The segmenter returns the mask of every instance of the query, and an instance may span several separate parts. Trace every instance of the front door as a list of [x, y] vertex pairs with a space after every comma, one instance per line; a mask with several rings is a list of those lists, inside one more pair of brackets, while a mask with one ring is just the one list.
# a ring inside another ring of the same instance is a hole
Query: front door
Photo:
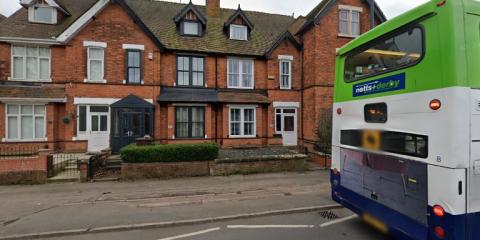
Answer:
[[123, 112], [122, 115], [121, 137], [121, 144], [120, 148], [124, 146], [128, 145], [132, 143], [138, 138], [144, 137], [145, 133], [144, 132], [143, 120], [143, 116], [142, 112]]
[[112, 143], [112, 151], [115, 155], [120, 152], [120, 149], [130, 144], [134, 143], [136, 139], [145, 137], [147, 135], [151, 136], [152, 132], [152, 117], [151, 119], [152, 114], [151, 110], [147, 109], [138, 108], [113, 108], [112, 120], [112, 137], [111, 135]]
[[283, 145], [286, 146], [296, 146], [297, 144], [297, 134], [296, 113], [296, 109], [285, 109], [283, 110], [282, 121], [282, 131]]
[[85, 111], [84, 117], [86, 121], [85, 131], [79, 131], [79, 136], [82, 136], [82, 138], [88, 140], [88, 152], [97, 152], [109, 148], [109, 106], [80, 106], [81, 111]]

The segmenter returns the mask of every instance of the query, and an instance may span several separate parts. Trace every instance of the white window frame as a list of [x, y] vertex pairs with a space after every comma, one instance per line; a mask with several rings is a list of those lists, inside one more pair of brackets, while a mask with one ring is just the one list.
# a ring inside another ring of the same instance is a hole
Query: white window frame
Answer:
[[[254, 59], [242, 58], [229, 57], [228, 59], [227, 57], [227, 82], [228, 88], [243, 89], [254, 89], [255, 83], [255, 61]], [[244, 78], [243, 70], [243, 66], [246, 62], [250, 62], [252, 65], [252, 75], [251, 82], [250, 86], [243, 86], [243, 76]], [[239, 72], [237, 73], [231, 73], [230, 70], [230, 61], [232, 60], [237, 60], [239, 63]], [[239, 78], [239, 84], [238, 86], [234, 86], [230, 84], [230, 74], [238, 74]]]
[[[291, 106], [293, 107], [288, 107], [284, 106], [282, 107], [276, 107], [274, 108], [275, 114], [275, 134], [279, 135], [283, 134], [284, 124], [284, 115], [289, 115], [294, 114], [295, 118], [295, 129], [297, 125], [297, 116], [298, 112], [297, 107]], [[277, 125], [277, 115], [280, 115], [281, 119], [281, 130], [279, 131], [278, 132]], [[293, 110], [296, 112], [294, 113], [284, 113], [284, 110]], [[277, 114], [277, 110], [279, 110], [282, 112], [278, 113]]]
[[[287, 90], [292, 88], [292, 67], [293, 61], [289, 59], [285, 59], [285, 58], [279, 60], [279, 79], [280, 89], [285, 89]], [[282, 70], [283, 70], [283, 65], [284, 63], [288, 63], [289, 70], [289, 74], [284, 74]], [[283, 85], [282, 78], [282, 77], [287, 76], [288, 78], [288, 84], [287, 86]]]
[[[95, 83], [106, 83], [105, 76], [105, 49], [107, 48], [107, 44], [103, 42], [98, 42], [84, 41], [84, 47], [86, 47], [87, 53], [87, 77], [84, 81], [84, 82]], [[101, 61], [102, 63], [102, 70], [101, 79], [91, 79], [90, 72], [90, 68], [91, 60]], [[101, 49], [103, 52], [103, 58], [101, 59], [90, 59], [90, 49]]]
[[[229, 114], [228, 112], [229, 120], [228, 124], [229, 132], [229, 138], [256, 138], [257, 132], [256, 134], [257, 129], [257, 125], [256, 112], [257, 106], [229, 106]], [[245, 110], [253, 110], [253, 119], [254, 117], [253, 126], [253, 131], [252, 135], [245, 135], [244, 124], [249, 122], [245, 122]], [[235, 123], [240, 123], [240, 135], [232, 135], [232, 130], [231, 126], [233, 122], [232, 121], [231, 111], [234, 109], [239, 109], [240, 111], [240, 121], [235, 121]]]
[[[11, 47], [11, 79], [17, 81], [25, 81], [46, 82], [50, 82], [52, 81], [51, 76], [51, 48], [47, 47], [40, 46], [16, 45], [12, 44]], [[37, 54], [36, 59], [37, 57], [37, 77], [34, 79], [27, 79], [27, 49], [30, 48], [36, 48]], [[17, 57], [21, 57], [23, 60], [23, 68], [22, 70], [23, 76], [20, 78], [14, 76], [14, 58]], [[41, 79], [40, 76], [40, 66], [41, 68], [40, 60], [42, 59], [48, 59], [49, 64], [48, 65], [48, 72], [49, 77], [45, 79]], [[40, 48], [44, 48], [49, 50], [49, 56], [47, 57], [40, 57]], [[14, 48], [23, 48], [25, 53], [26, 54], [22, 56], [20, 55], [14, 55]]]
[[[248, 27], [243, 25], [231, 24], [230, 25], [230, 39], [233, 40], [248, 41]], [[235, 28], [244, 30], [244, 34], [243, 34], [242, 38], [234, 38], [233, 33], [233, 29]]]
[[[42, 104], [26, 103], [6, 103], [5, 106], [5, 136], [4, 141], [9, 142], [21, 142], [42, 141], [47, 141], [47, 109], [46, 105]], [[21, 116], [32, 116], [32, 123], [33, 139], [22, 139], [21, 136], [21, 128], [22, 130], [21, 121]], [[9, 138], [9, 124], [8, 117], [17, 117], [17, 138], [15, 139]], [[44, 121], [43, 125], [44, 131], [44, 138], [35, 138], [36, 127], [35, 122], [37, 117], [43, 117]], [[21, 114], [21, 106], [32, 106], [32, 114]], [[8, 106], [17, 106], [18, 114], [8, 114]], [[44, 114], [35, 114], [35, 106], [44, 106]]]
[[[28, 10], [28, 14], [29, 22], [35, 23], [52, 24], [57, 24], [57, 9], [49, 5], [43, 4], [36, 4], [38, 5], [30, 6]], [[35, 8], [47, 8], [52, 10], [52, 21], [48, 22], [49, 21], [39, 21], [35, 19]]]
[[[359, 7], [344, 5], [339, 5], [339, 14], [338, 18], [339, 20], [339, 24], [338, 29], [339, 33], [338, 35], [342, 37], [349, 37], [353, 38], [358, 37], [361, 33], [361, 13], [363, 12], [363, 8]], [[347, 28], [347, 33], [344, 33], [340, 32], [340, 11], [348, 11]], [[353, 34], [353, 13], [356, 12], [359, 14], [359, 19], [358, 23], [359, 27], [359, 34]]]
[[[111, 123], [110, 122], [111, 109], [109, 105], [101, 103], [97, 103], [99, 104], [78, 104], [76, 105], [77, 113], [77, 124], [76, 122], [77, 135], [84, 135], [94, 133], [105, 133], [110, 132]], [[80, 128], [80, 110], [81, 106], [86, 108], [86, 112], [85, 119], [86, 127], [85, 131], [81, 131]], [[93, 131], [92, 129], [92, 125], [91, 116], [94, 115], [99, 116], [98, 120], [99, 122], [99, 130], [97, 131]], [[100, 120], [101, 116], [107, 116], [107, 130], [105, 131], [100, 131]], [[91, 112], [91, 107], [108, 107], [108, 112]]]

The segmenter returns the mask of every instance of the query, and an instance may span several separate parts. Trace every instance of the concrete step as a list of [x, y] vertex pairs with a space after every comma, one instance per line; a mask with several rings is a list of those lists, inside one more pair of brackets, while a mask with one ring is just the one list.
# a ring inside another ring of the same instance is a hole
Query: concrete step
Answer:
[[79, 171], [75, 171], [69, 172], [64, 171], [53, 177], [48, 179], [47, 182], [50, 183], [58, 183], [75, 182], [79, 182], [80, 180], [80, 173]]
[[107, 160], [107, 166], [120, 166], [123, 162], [120, 160]]

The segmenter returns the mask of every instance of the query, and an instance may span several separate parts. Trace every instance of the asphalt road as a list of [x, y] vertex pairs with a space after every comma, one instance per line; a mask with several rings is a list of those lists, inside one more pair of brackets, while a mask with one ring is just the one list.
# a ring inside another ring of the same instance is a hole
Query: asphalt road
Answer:
[[[187, 240], [265, 240], [269, 239], [280, 240], [323, 240], [388, 240], [392, 238], [383, 235], [362, 222], [350, 212], [345, 210], [335, 210], [327, 214], [321, 214], [317, 212], [306, 213], [265, 217], [199, 225], [189, 226], [180, 226], [176, 227], [106, 233], [94, 234], [75, 236], [51, 238], [57, 240], [89, 240], [93, 239], [112, 240], [174, 240], [178, 239]], [[330, 213], [336, 214], [336, 218], [325, 218], [325, 215], [330, 215]]]

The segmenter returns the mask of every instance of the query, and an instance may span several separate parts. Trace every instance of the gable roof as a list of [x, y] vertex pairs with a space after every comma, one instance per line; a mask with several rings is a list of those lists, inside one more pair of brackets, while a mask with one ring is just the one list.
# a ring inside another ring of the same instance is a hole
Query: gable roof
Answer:
[[[315, 24], [318, 24], [322, 18], [322, 17], [326, 15], [331, 8], [335, 5], [336, 1], [337, 0], [323, 0], [305, 16], [305, 22], [298, 30], [295, 34], [296, 35], [301, 34], [310, 28]], [[387, 19], [385, 15], [378, 5], [377, 5], [375, 1], [374, 0], [375, 4], [375, 15], [378, 19], [381, 22], [385, 22]], [[362, 2], [367, 4], [370, 5], [372, 0], [361, 0]]]
[[[28, 22], [28, 9], [24, 8], [20, 9], [11, 16], [3, 21], [0, 27], [0, 37], [9, 38], [22, 38], [45, 39], [52, 40], [62, 33], [82, 15], [90, 9], [99, 0], [61, 0], [61, 5], [69, 11], [71, 15], [69, 16], [65, 16], [59, 23], [54, 25], [46, 24], [37, 24]], [[59, 0], [54, 0], [58, 3], [59, 3]]]
[[[118, 0], [118, 2], [124, 1], [128, 7], [140, 18], [145, 25], [156, 37], [163, 45], [166, 49], [178, 51], [195, 52], [212, 53], [238, 55], [253, 56], [263, 56], [277, 40], [281, 36], [286, 32], [295, 19], [290, 16], [249, 11], [242, 11], [245, 16], [255, 25], [255, 28], [251, 31], [249, 41], [243, 41], [231, 40], [224, 31], [224, 24], [239, 10], [227, 9], [221, 9], [219, 17], [208, 17], [205, 31], [203, 37], [185, 37], [180, 35], [177, 29], [174, 19], [176, 15], [183, 10], [187, 4], [182, 4], [170, 2], [145, 0]], [[206, 17], [206, 6], [196, 5], [197, 10]]]
[[191, 11], [195, 14], [200, 22], [205, 25], [207, 20], [203, 14], [197, 10], [196, 6], [190, 1], [188, 5], [183, 8], [174, 18], [174, 21], [177, 23], [181, 21], [185, 16], [185, 15]]
[[245, 22], [249, 29], [250, 30], [252, 30], [254, 28], [254, 24], [250, 21], [241, 8], [239, 4], [238, 8], [232, 16], [225, 22], [224, 27], [228, 27], [231, 24], [239, 17], [241, 17]]

